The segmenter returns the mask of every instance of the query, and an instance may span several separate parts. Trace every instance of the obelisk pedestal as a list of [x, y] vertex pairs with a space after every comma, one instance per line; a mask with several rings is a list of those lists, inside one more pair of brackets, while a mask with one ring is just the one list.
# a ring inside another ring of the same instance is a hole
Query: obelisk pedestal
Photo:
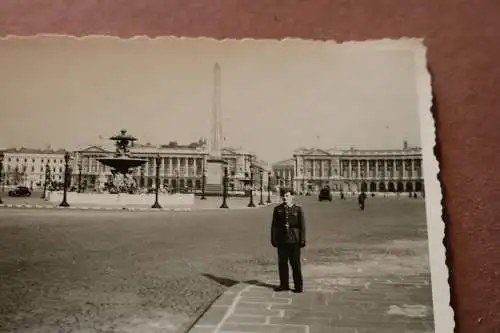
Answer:
[[221, 143], [223, 138], [222, 135], [221, 98], [221, 71], [220, 66], [217, 62], [214, 67], [213, 102], [212, 111], [213, 113], [211, 137], [212, 136], [210, 145], [209, 154], [206, 165], [206, 173], [205, 194], [211, 196], [223, 196], [223, 186], [224, 168], [226, 163], [222, 158], [222, 148]]
[[224, 172], [223, 172], [226, 162], [221, 159], [213, 158], [208, 158], [206, 166], [206, 175], [205, 194], [209, 196], [222, 196], [223, 192], [223, 180]]

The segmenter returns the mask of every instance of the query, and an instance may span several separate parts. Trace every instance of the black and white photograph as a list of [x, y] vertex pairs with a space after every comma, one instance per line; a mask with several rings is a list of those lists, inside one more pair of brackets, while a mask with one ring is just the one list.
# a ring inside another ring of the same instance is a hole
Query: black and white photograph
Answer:
[[50, 35], [28, 37], [7, 37], [0, 42], [0, 331], [31, 333], [135, 333], [452, 333], [453, 316], [443, 242], [442, 197], [434, 148], [436, 138], [432, 107], [431, 77], [427, 70], [425, 41], [411, 38], [343, 42], [290, 39], [276, 40], [161, 37], [124, 39], [102, 36], [75, 37]]

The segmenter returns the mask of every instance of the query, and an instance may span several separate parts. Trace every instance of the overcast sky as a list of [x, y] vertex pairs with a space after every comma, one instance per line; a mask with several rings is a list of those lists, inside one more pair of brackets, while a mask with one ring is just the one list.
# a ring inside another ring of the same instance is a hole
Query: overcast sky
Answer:
[[205, 136], [210, 142], [214, 63], [219, 62], [222, 68], [221, 99], [225, 145], [241, 146], [256, 153], [261, 158], [271, 162], [287, 158], [298, 146], [327, 148], [349, 146], [360, 148], [400, 148], [404, 139], [413, 145], [420, 145], [419, 121], [413, 55], [410, 51], [370, 51], [352, 44], [314, 43], [259, 41], [217, 41], [206, 39], [137, 39], [125, 41], [97, 37], [80, 40], [62, 37], [41, 37], [34, 39], [0, 40], [0, 147], [25, 147], [42, 148], [50, 144], [54, 148], [74, 148], [82, 145], [99, 143], [99, 136], [109, 137], [124, 128], [144, 142], [160, 144], [175, 140], [185, 144]]

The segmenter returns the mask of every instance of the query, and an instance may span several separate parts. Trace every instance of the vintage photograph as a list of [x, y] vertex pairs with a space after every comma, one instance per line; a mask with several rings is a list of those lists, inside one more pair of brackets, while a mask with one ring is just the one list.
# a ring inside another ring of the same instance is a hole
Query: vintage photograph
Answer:
[[344, 42], [299, 40], [224, 40], [174, 37], [122, 39], [102, 36], [74, 37], [49, 35], [28, 37], [11, 37], [0, 40], [0, 271], [0, 331], [34, 333], [74, 332], [277, 333], [445, 333], [454, 331], [445, 254], [438, 164], [434, 155], [435, 130], [432, 112], [432, 90], [424, 41], [410, 38]]

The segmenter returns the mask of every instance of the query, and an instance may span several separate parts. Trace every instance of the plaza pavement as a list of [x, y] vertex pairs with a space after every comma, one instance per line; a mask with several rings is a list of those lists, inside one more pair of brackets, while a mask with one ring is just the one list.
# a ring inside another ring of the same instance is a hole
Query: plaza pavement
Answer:
[[[224, 292], [192, 327], [189, 333], [327, 333], [331, 332], [346, 333], [434, 333], [432, 306], [430, 291], [430, 275], [426, 272], [427, 250], [427, 242], [416, 242], [408, 240], [394, 240], [374, 247], [369, 251], [360, 246], [358, 260], [348, 265], [333, 262], [328, 265], [303, 262], [303, 271], [305, 280], [303, 293], [297, 294], [292, 291], [282, 292], [274, 292], [273, 288], [279, 284], [278, 280], [272, 279], [257, 281], [249, 281], [236, 284]], [[419, 253], [420, 263], [401, 254], [412, 251]], [[412, 205], [412, 199], [402, 197], [391, 199]], [[378, 248], [379, 252], [377, 256], [369, 253]], [[289, 286], [293, 288], [292, 278]], [[307, 258], [307, 248], [304, 253]], [[362, 259], [364, 252], [366, 259]]]
[[304, 294], [276, 293], [271, 289], [276, 283], [276, 253], [269, 243], [269, 227], [272, 207], [249, 210], [202, 210], [185, 213], [160, 213], [11, 209], [0, 210], [1, 253], [0, 258], [0, 331], [11, 332], [187, 332], [248, 332], [347, 332], [370, 333], [393, 332], [432, 333], [433, 320], [427, 248], [424, 202], [417, 199], [368, 199], [365, 212], [358, 211], [355, 199], [320, 203], [314, 198], [298, 198], [305, 210], [308, 228], [308, 243], [303, 252]]
[[279, 283], [275, 280], [253, 283], [241, 283], [229, 289], [214, 303], [189, 332], [194, 333], [227, 333], [231, 332], [264, 333], [327, 333], [331, 332], [348, 333], [427, 333], [434, 332], [432, 311], [429, 296], [424, 294], [429, 287], [429, 281], [426, 275], [403, 276], [363, 277], [352, 275], [313, 277], [306, 268], [306, 280], [303, 294], [295, 294], [291, 291], [285, 292], [274, 292], [271, 288]]

